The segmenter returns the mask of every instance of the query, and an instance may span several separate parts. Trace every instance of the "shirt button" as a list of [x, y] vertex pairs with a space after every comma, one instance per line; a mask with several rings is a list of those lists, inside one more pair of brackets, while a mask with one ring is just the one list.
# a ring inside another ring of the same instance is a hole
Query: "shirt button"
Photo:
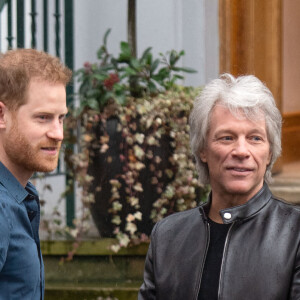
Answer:
[[231, 213], [227, 213], [229, 212], [225, 213], [224, 214], [224, 218], [227, 220], [231, 219], [232, 216]]

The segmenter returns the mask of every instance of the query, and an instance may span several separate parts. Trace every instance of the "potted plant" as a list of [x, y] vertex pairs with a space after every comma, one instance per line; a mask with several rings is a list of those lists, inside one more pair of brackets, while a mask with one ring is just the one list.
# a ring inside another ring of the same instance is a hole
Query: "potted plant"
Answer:
[[[195, 72], [191, 69], [176, 67], [179, 60], [184, 54], [183, 50], [179, 53], [173, 50], [164, 55], [159, 59], [154, 59], [150, 48], [146, 49], [140, 58], [135, 58], [132, 54], [129, 44], [121, 41], [119, 57], [115, 57], [108, 52], [107, 45], [108, 30], [104, 37], [103, 44], [97, 53], [98, 63], [86, 63], [76, 74], [80, 84], [79, 93], [80, 106], [74, 112], [73, 117], [67, 119], [67, 127], [75, 128], [79, 121], [80, 134], [76, 137], [79, 144], [79, 152], [67, 157], [69, 166], [73, 171], [74, 178], [82, 188], [82, 200], [85, 206], [89, 208], [94, 221], [102, 237], [117, 237], [118, 243], [112, 248], [116, 251], [127, 246], [147, 239], [155, 222], [169, 214], [196, 206], [207, 191], [198, 181], [189, 145], [189, 133], [188, 116], [199, 89], [182, 87], [176, 84], [178, 79], [183, 79], [182, 72]], [[69, 140], [75, 138], [69, 135]]]

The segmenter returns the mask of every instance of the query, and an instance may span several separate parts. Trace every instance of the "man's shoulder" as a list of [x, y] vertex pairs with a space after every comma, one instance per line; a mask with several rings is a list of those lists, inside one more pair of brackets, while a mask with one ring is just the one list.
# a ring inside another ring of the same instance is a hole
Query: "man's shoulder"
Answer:
[[12, 209], [12, 207], [21, 205], [20, 204], [20, 202], [17, 196], [12, 194], [11, 190], [7, 189], [8, 188], [0, 183], [0, 204], [6, 211]]
[[6, 201], [8, 199], [12, 198], [12, 197], [8, 191], [8, 190], [5, 186], [1, 184], [1, 181], [0, 184], [0, 203]]
[[156, 228], [159, 228], [159, 230], [176, 230], [177, 228], [188, 227], [192, 227], [195, 223], [199, 223], [201, 220], [201, 209], [198, 207], [191, 209], [185, 211], [174, 213], [168, 216], [161, 220], [156, 224]]
[[272, 205], [276, 206], [281, 209], [287, 211], [285, 212], [293, 213], [298, 216], [300, 216], [300, 204], [297, 204], [289, 202], [284, 199], [277, 197], [273, 195], [272, 198]]
[[0, 228], [1, 226], [0, 232], [2, 237], [3, 237], [3, 233], [7, 230], [8, 222], [10, 219], [10, 213], [12, 205], [15, 205], [16, 201], [13, 201], [13, 197], [9, 194], [6, 188], [1, 184], [0, 185]]
[[270, 205], [268, 210], [271, 215], [279, 222], [283, 224], [295, 224], [293, 225], [299, 228], [300, 224], [300, 206], [292, 203], [290, 203], [283, 199], [276, 197], [273, 196], [271, 199]]

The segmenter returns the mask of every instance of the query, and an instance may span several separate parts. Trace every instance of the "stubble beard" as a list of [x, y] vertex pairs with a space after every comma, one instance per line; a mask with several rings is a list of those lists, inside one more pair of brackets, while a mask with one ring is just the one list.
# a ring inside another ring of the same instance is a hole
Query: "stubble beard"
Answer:
[[[32, 172], [51, 172], [57, 167], [60, 147], [61, 147], [61, 142], [57, 142], [53, 140], [48, 139], [48, 141], [42, 142], [36, 145], [32, 145], [26, 138], [18, 129], [16, 122], [15, 122], [9, 133], [9, 135], [6, 140], [4, 144], [4, 148], [7, 156], [13, 164], [27, 171]], [[58, 149], [57, 155], [53, 156], [44, 154], [41, 149], [43, 147], [55, 147]]]

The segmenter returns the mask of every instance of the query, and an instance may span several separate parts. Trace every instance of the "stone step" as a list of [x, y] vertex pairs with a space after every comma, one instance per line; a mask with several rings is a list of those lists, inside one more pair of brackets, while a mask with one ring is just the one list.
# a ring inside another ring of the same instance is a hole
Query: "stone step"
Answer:
[[116, 242], [114, 239], [99, 239], [92, 241], [82, 241], [79, 245], [72, 261], [62, 261], [72, 249], [73, 241], [41, 241], [41, 247], [43, 255], [45, 267], [45, 300], [80, 300], [84, 299], [89, 300], [130, 300], [137, 299], [138, 290], [143, 280], [143, 275], [145, 256], [148, 248], [148, 244], [141, 244], [137, 246], [124, 249], [116, 253], [109, 250], [109, 246]]
[[[65, 283], [63, 286], [59, 285], [50, 285], [46, 286], [45, 293], [45, 300], [93, 300], [136, 300], [138, 295], [139, 286], [133, 287], [121, 287], [117, 285], [105, 286], [102, 285], [96, 286], [67, 285]], [[131, 285], [128, 282], [127, 285]]]
[[288, 179], [286, 178], [282, 178], [280, 179], [276, 179], [270, 186], [270, 188], [273, 194], [279, 198], [283, 199], [288, 202], [298, 205], [300, 205], [300, 180], [298, 179], [292, 178]]

